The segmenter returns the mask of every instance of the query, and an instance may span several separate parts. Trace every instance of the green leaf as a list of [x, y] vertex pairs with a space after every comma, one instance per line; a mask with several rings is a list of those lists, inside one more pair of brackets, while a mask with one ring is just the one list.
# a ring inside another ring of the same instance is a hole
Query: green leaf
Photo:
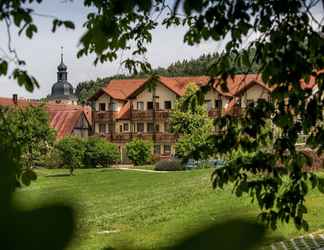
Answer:
[[72, 21], [64, 21], [63, 23], [66, 28], [71, 29], [75, 29], [75, 25], [74, 24]]
[[33, 34], [37, 32], [37, 27], [33, 24], [31, 24], [27, 27], [26, 32], [26, 36], [31, 39], [33, 36]]
[[0, 76], [2, 75], [6, 75], [8, 71], [8, 65], [7, 61], [1, 60], [0, 58]]

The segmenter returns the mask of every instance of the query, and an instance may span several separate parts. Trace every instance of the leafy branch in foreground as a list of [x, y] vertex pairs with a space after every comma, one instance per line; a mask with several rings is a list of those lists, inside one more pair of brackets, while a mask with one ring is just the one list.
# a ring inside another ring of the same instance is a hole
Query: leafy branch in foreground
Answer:
[[26, 145], [19, 139], [19, 133], [23, 133], [23, 130], [17, 131], [18, 127], [15, 127], [13, 123], [8, 124], [8, 113], [4, 113], [1, 109], [0, 116], [0, 135], [1, 139], [0, 146], [0, 157], [1, 161], [0, 174], [0, 217], [0, 244], [1, 248], [10, 250], [27, 249], [39, 250], [43, 249], [58, 250], [64, 249], [68, 244], [72, 237], [74, 229], [74, 212], [71, 207], [65, 204], [53, 204], [33, 209], [28, 210], [20, 208], [13, 201], [12, 197], [15, 190], [20, 184], [20, 179], [26, 184], [30, 183], [29, 178], [34, 179], [31, 169], [25, 169], [22, 160]]

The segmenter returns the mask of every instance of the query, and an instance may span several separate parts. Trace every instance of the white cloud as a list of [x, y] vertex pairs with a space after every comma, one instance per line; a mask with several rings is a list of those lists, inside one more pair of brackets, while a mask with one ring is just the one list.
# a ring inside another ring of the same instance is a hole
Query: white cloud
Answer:
[[[33, 93], [29, 93], [22, 88], [18, 86], [16, 82], [11, 79], [0, 77], [0, 96], [11, 96], [15, 92], [20, 96], [31, 98], [37, 98], [44, 97], [50, 93], [51, 87], [56, 80], [56, 68], [59, 62], [60, 50], [60, 46], [64, 46], [64, 60], [69, 72], [69, 80], [75, 87], [78, 82], [126, 72], [118, 66], [122, 58], [118, 58], [116, 62], [107, 62], [101, 65], [94, 66], [93, 61], [94, 57], [92, 56], [77, 59], [76, 56], [78, 43], [83, 31], [82, 25], [88, 10], [81, 5], [80, 1], [76, 1], [63, 4], [58, 1], [46, 1], [43, 5], [38, 6], [35, 10], [39, 13], [57, 16], [63, 19], [69, 19], [75, 22], [77, 28], [74, 31], [61, 29], [54, 34], [50, 33], [51, 25], [51, 19], [42, 17], [34, 17], [38, 27], [38, 34], [31, 40], [25, 38], [14, 36], [14, 45], [22, 59], [26, 60], [29, 72], [37, 78], [40, 84], [40, 88], [35, 90]], [[149, 48], [146, 56], [153, 66], [153, 67], [166, 66], [177, 60], [196, 57], [202, 54], [216, 51], [218, 47], [215, 43], [205, 42], [198, 46], [188, 46], [183, 44], [183, 36], [185, 33], [185, 28], [172, 28], [167, 30], [163, 28], [158, 28], [153, 34], [153, 41]], [[6, 33], [4, 27], [0, 26], [0, 47], [7, 47]]]

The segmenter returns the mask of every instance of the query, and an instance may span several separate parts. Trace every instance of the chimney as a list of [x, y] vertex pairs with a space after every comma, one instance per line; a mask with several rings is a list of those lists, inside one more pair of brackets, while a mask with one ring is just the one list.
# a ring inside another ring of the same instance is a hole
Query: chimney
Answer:
[[17, 94], [13, 94], [12, 99], [13, 102], [16, 106], [18, 103], [18, 95]]

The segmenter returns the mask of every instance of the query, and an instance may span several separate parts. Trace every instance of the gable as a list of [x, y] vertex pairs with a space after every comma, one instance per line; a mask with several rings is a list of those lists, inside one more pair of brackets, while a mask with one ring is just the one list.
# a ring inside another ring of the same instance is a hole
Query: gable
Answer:
[[[155, 94], [157, 97], [157, 101], [174, 100], [176, 99], [177, 95], [172, 91], [171, 90], [160, 83], [157, 83], [156, 86], [155, 90]], [[144, 101], [144, 102], [148, 101], [152, 101], [152, 93], [148, 88], [144, 88], [136, 97], [136, 100]]]
[[269, 94], [269, 91], [265, 88], [259, 85], [255, 84], [250, 87], [251, 88], [246, 89], [244, 93], [243, 92], [244, 97], [248, 100], [256, 100], [260, 98], [264, 99], [268, 98]]

